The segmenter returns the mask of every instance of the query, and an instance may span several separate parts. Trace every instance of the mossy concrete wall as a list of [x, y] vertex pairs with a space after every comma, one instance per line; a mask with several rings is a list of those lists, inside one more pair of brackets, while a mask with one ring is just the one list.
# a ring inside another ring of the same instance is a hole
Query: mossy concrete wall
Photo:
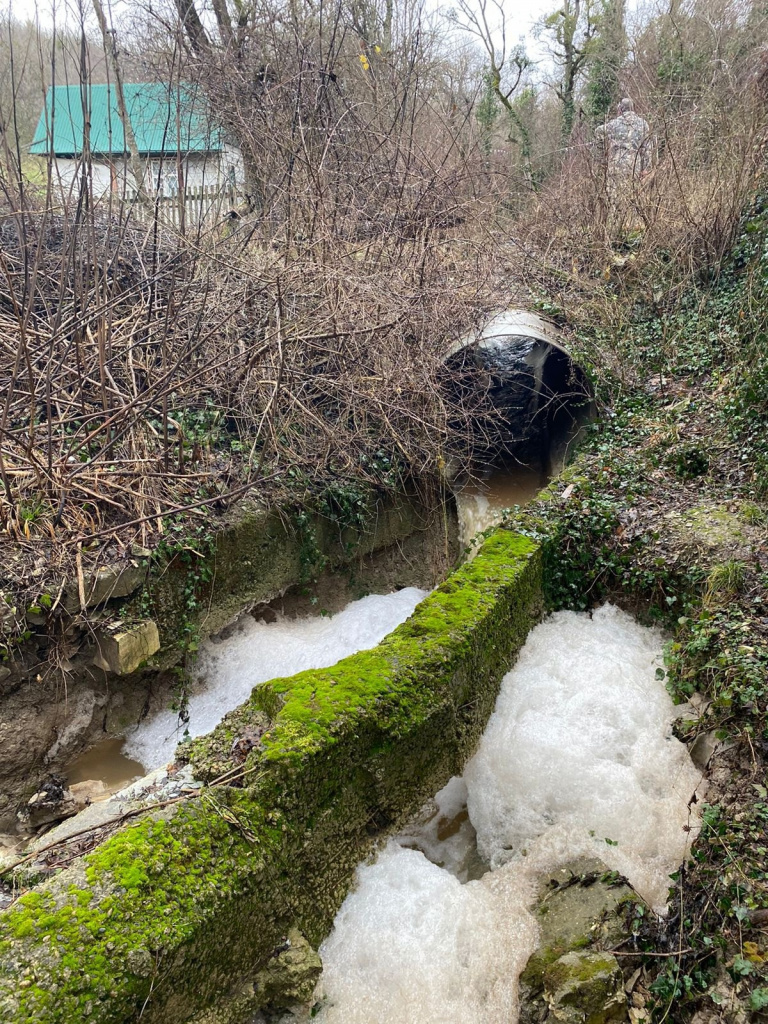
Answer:
[[[211, 527], [214, 538], [196, 551], [181, 538], [169, 556], [138, 559], [133, 596], [123, 588], [90, 612], [91, 623], [62, 607], [23, 644], [14, 663], [0, 667], [0, 833], [14, 830], [17, 810], [51, 771], [62, 772], [77, 753], [104, 738], [121, 735], [153, 710], [169, 706], [178, 676], [164, 670], [180, 661], [186, 649], [220, 630], [252, 605], [267, 603], [300, 585], [320, 610], [327, 606], [329, 592], [351, 600], [369, 591], [383, 592], [405, 586], [430, 587], [443, 578], [458, 556], [456, 511], [452, 505], [411, 492], [377, 494], [371, 489], [356, 508], [355, 526], [343, 527], [322, 503], [300, 510], [266, 509], [251, 501], [244, 501]], [[109, 625], [125, 629], [126, 621], [149, 619], [159, 626], [161, 650], [150, 662], [127, 676], [105, 671], [111, 666]], [[56, 650], [67, 650], [69, 660], [66, 676], [54, 670]]]
[[[158, 622], [163, 649], [159, 661], [166, 664], [179, 657], [179, 626], [191, 619], [201, 638], [214, 635], [251, 605], [269, 603], [297, 584], [312, 588], [316, 580], [342, 569], [358, 570], [362, 581], [372, 578], [365, 559], [373, 553], [404, 544], [420, 552], [418, 577], [438, 579], [458, 555], [456, 514], [453, 506], [438, 500], [426, 500], [414, 491], [376, 495], [372, 490], [356, 512], [354, 526], [329, 517], [327, 508], [310, 506], [297, 510], [264, 507], [255, 502], [242, 502], [218, 528], [213, 546], [198, 553], [181, 546], [177, 555], [149, 577], [150, 601], [135, 609], [140, 618], [148, 610]], [[188, 591], [190, 576], [196, 580], [194, 610], [189, 612]]]
[[[474, 749], [494, 705], [499, 684], [543, 608], [539, 548], [526, 538], [501, 530], [488, 539], [475, 560], [454, 573], [379, 648], [353, 656], [328, 669], [306, 672], [257, 687], [249, 702], [227, 716], [212, 734], [187, 748], [197, 775], [210, 783], [197, 799], [160, 809], [121, 831], [21, 898], [0, 917], [0, 1019], [5, 1024], [125, 1024], [179, 1024], [243, 986], [279, 947], [294, 926], [316, 944], [328, 931], [357, 865], [381, 835], [396, 827], [459, 770]], [[243, 737], [257, 744], [242, 760]]]

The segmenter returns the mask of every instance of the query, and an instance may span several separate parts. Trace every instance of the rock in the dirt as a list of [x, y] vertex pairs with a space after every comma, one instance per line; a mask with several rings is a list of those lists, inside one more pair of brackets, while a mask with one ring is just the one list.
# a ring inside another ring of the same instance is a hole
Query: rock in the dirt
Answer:
[[[534, 912], [540, 929], [540, 947], [532, 956], [520, 980], [520, 1024], [552, 1024], [559, 1020], [584, 1022], [586, 1017], [557, 1017], [550, 1000], [556, 987], [550, 972], [553, 966], [571, 953], [609, 955], [602, 953], [621, 943], [627, 936], [623, 912], [627, 901], [636, 902], [638, 898], [628, 884], [597, 859], [581, 859], [573, 862], [554, 872], [546, 879]], [[595, 1020], [611, 1020], [616, 1018], [606, 1017]], [[609, 1009], [614, 1012], [613, 1003]]]
[[90, 804], [105, 799], [109, 794], [109, 787], [101, 780], [88, 780], [70, 785], [70, 791], [79, 811], [83, 809]]
[[693, 557], [711, 565], [736, 560], [748, 560], [751, 556], [751, 549], [762, 540], [761, 529], [744, 521], [737, 513], [727, 506], [702, 503], [683, 512], [674, 510], [664, 514], [664, 521], [674, 546], [690, 558]]
[[60, 821], [75, 814], [79, 809], [71, 792], [62, 778], [52, 774], [19, 811], [17, 815], [22, 831], [33, 832], [45, 825]]
[[114, 631], [103, 631], [98, 636], [99, 653], [94, 661], [101, 667], [118, 675], [129, 675], [137, 669], [150, 657], [160, 649], [160, 644], [158, 628], [153, 620], [143, 620]]
[[[93, 573], [86, 576], [83, 582], [83, 594], [87, 608], [95, 607], [112, 599], [127, 597], [138, 589], [147, 577], [148, 563], [133, 559], [120, 565], [100, 567]], [[80, 588], [77, 580], [72, 580], [65, 588], [62, 604], [71, 614], [81, 608]]]
[[637, 897], [628, 884], [600, 860], [584, 858], [573, 862], [551, 873], [544, 886], [536, 910], [540, 928], [542, 949], [549, 950], [550, 958], [591, 943], [606, 949], [626, 937], [623, 923], [617, 913], [624, 901]]
[[621, 970], [615, 957], [611, 953], [586, 951], [572, 951], [561, 957], [547, 968], [544, 976], [545, 998], [550, 1010], [547, 1020], [564, 1024], [605, 1024], [627, 1018], [627, 1007]]
[[17, 816], [23, 831], [33, 832], [43, 826], [62, 821], [79, 813], [93, 802], [103, 799], [108, 793], [108, 787], [100, 780], [89, 780], [67, 787], [65, 780], [58, 775], [51, 775], [18, 813]]
[[254, 986], [256, 993], [262, 997], [263, 1005], [278, 1008], [309, 1002], [322, 970], [322, 962], [317, 952], [297, 929], [291, 929], [283, 949], [276, 954], [258, 974]]

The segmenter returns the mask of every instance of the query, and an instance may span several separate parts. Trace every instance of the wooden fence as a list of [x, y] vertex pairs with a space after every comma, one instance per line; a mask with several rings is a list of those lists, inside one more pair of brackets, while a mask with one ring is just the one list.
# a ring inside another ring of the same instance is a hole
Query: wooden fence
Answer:
[[131, 216], [143, 223], [151, 223], [155, 218], [166, 227], [185, 233], [213, 228], [224, 220], [230, 211], [236, 208], [242, 200], [242, 194], [238, 187], [227, 185], [194, 186], [174, 195], [149, 196], [149, 204], [139, 201], [135, 192], [128, 193], [125, 202], [131, 206]]

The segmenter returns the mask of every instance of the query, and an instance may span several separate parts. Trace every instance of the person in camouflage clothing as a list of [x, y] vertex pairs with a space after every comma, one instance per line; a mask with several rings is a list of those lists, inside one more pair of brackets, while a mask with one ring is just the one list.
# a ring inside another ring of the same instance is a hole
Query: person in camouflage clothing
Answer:
[[609, 177], [628, 177], [642, 179], [651, 170], [654, 148], [648, 123], [634, 112], [632, 99], [623, 98], [618, 105], [618, 116], [595, 130], [596, 139], [602, 144]]
[[631, 209], [634, 203], [637, 183], [649, 175], [653, 166], [655, 147], [648, 123], [633, 111], [633, 101], [629, 98], [623, 98], [618, 105], [618, 116], [594, 130], [605, 175], [605, 184], [608, 203], [609, 234], [623, 234], [632, 218]]

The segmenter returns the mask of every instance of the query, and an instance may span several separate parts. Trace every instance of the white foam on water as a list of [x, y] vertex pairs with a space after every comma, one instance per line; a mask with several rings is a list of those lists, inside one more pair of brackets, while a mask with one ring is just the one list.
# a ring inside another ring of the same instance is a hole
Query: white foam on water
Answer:
[[306, 669], [327, 667], [354, 653], [374, 646], [409, 616], [427, 593], [413, 587], [386, 595], [370, 595], [352, 603], [339, 613], [330, 617], [308, 616], [294, 619], [282, 618], [268, 624], [247, 616], [240, 620], [237, 630], [225, 640], [202, 644], [188, 706], [189, 722], [179, 724], [177, 713], [166, 709], [149, 717], [125, 740], [124, 752], [150, 770], [172, 762], [176, 746], [187, 728], [190, 737], [200, 736], [214, 728], [225, 714], [248, 699], [254, 686], [274, 678], [290, 676]]
[[525, 908], [533, 894], [498, 885], [494, 874], [462, 885], [454, 875], [429, 862], [422, 853], [401, 847], [392, 840], [373, 863], [358, 868], [356, 886], [338, 913], [333, 932], [320, 948], [324, 969], [321, 983], [325, 1002], [316, 1019], [324, 1024], [488, 1024], [510, 1024], [517, 1005], [517, 979], [536, 943], [536, 924]]
[[[532, 631], [514, 669], [505, 677], [494, 714], [462, 779], [454, 779], [439, 793], [426, 815], [380, 853], [376, 862], [358, 868], [355, 887], [338, 913], [333, 932], [321, 947], [324, 971], [318, 992], [323, 1004], [317, 1019], [326, 1024], [450, 1024], [461, 1021], [512, 1024], [517, 1018], [517, 979], [537, 942], [537, 929], [530, 911], [539, 875], [575, 858], [594, 855], [625, 875], [640, 894], [661, 912], [666, 904], [669, 876], [684, 859], [696, 820], [687, 804], [700, 779], [684, 746], [671, 735], [674, 707], [656, 670], [662, 665], [662, 637], [608, 604], [593, 614], [559, 612]], [[474, 827], [480, 854], [493, 868], [481, 878], [462, 884]], [[458, 822], [466, 799], [471, 827]]]
[[662, 640], [659, 632], [644, 627], [620, 610], [607, 604], [592, 614], [559, 612], [532, 631], [514, 669], [505, 677], [495, 710], [476, 753], [465, 769], [469, 815], [475, 827], [480, 855], [494, 867], [523, 852], [538, 838], [540, 847], [597, 855], [610, 867], [621, 872], [654, 908], [666, 906], [669, 877], [684, 859], [697, 819], [687, 805], [700, 779], [684, 745], [671, 734], [676, 710], [656, 670], [662, 666]]

